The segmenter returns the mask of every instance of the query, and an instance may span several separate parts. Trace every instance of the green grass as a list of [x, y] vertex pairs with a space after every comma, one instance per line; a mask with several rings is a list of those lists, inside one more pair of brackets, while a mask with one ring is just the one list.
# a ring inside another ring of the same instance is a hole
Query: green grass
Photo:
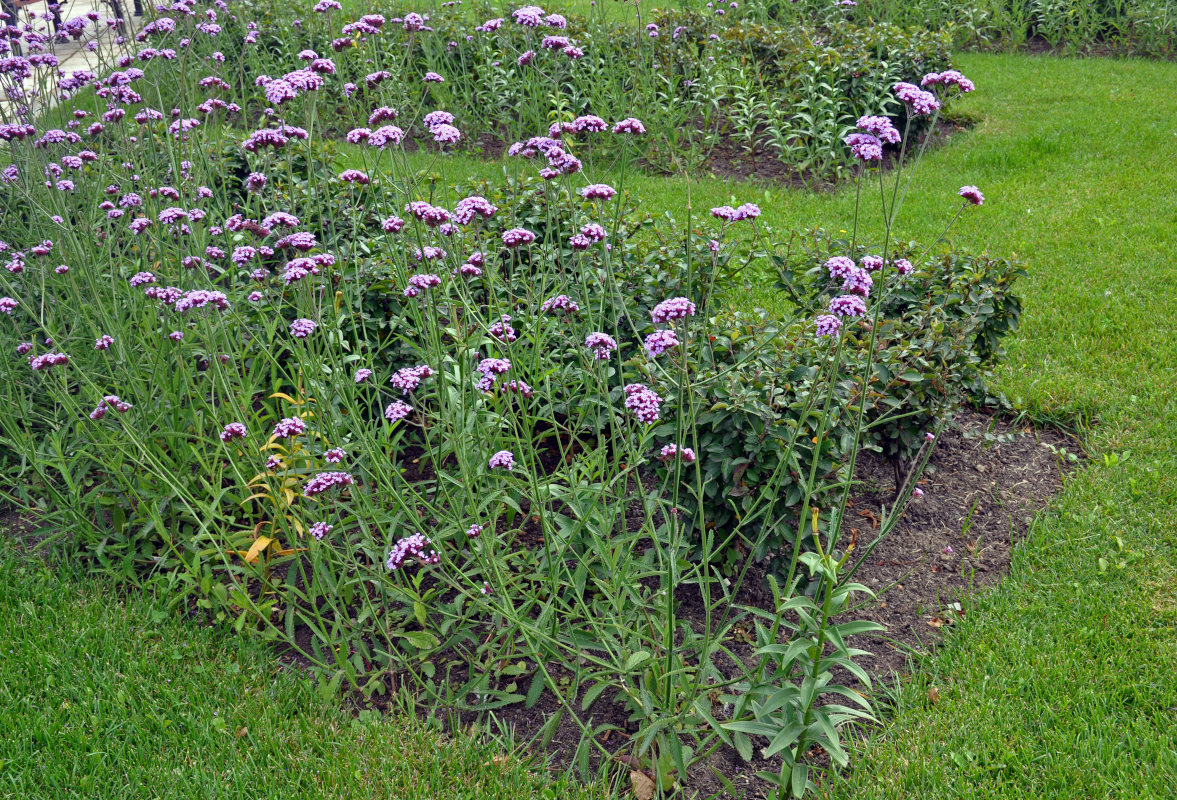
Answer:
[[[980, 89], [959, 105], [985, 121], [923, 161], [897, 234], [926, 240], [938, 234], [956, 208], [955, 189], [970, 182], [985, 190], [987, 204], [966, 214], [951, 236], [956, 245], [1024, 258], [1029, 268], [1022, 328], [1011, 341], [998, 386], [1035, 416], [1079, 424], [1095, 460], [1077, 473], [1015, 554], [1009, 580], [974, 603], [946, 643], [899, 692], [895, 714], [877, 736], [862, 745], [853, 770], [828, 788], [832, 796], [850, 798], [1170, 797], [1177, 774], [1177, 428], [1177, 288], [1177, 171], [1172, 164], [1177, 64], [971, 55], [958, 60]], [[168, 796], [434, 796], [441, 789], [409, 790], [411, 777], [459, 796], [526, 794], [522, 772], [486, 769], [490, 751], [472, 745], [440, 750], [431, 735], [395, 718], [361, 730], [293, 675], [283, 674], [251, 646], [163, 618], [153, 605], [71, 577], [40, 576], [7, 563], [0, 571], [0, 618], [12, 641], [0, 648], [0, 788], [13, 797], [140, 796], [142, 786]], [[761, 203], [767, 223], [782, 229], [818, 224], [836, 230], [850, 226], [853, 192], [818, 194], [704, 180], [628, 176], [625, 184], [649, 208], [684, 216], [688, 194], [698, 210], [734, 199]], [[429, 162], [447, 179], [501, 174], [502, 164], [458, 158]], [[759, 284], [749, 300], [772, 308], [773, 293]], [[941, 690], [937, 706], [926, 702], [930, 685]]]
[[266, 649], [173, 616], [145, 594], [129, 594], [80, 575], [66, 565], [46, 566], [0, 545], [0, 783], [0, 799], [127, 798], [434, 798], [586, 798], [600, 795], [589, 788], [544, 780], [542, 766], [516, 757], [500, 758], [501, 748], [480, 739], [445, 740], [421, 724], [404, 717], [363, 714], [358, 718], [341, 709], [337, 697], [322, 698], [305, 677], [280, 667]]
[[[984, 121], [925, 158], [903, 211], [897, 236], [927, 241], [938, 236], [957, 207], [956, 188], [970, 182], [984, 190], [987, 203], [966, 213], [951, 235], [953, 245], [1021, 257], [1029, 267], [1022, 327], [1011, 341], [998, 386], [1035, 417], [1068, 421], [1080, 428], [1095, 462], [1076, 474], [1015, 555], [1009, 580], [974, 604], [964, 622], [898, 697], [896, 717], [860, 751], [856, 769], [829, 790], [837, 797], [1169, 797], [1177, 774], [1177, 478], [1177, 347], [1173, 334], [1177, 327], [1177, 170], [1173, 165], [1176, 64], [966, 54], [958, 62], [980, 89], [957, 106]], [[820, 225], [836, 230], [849, 228], [855, 203], [852, 189], [823, 194], [752, 186], [711, 178], [692, 180], [630, 175], [625, 184], [650, 209], [684, 218], [688, 200], [699, 210], [734, 199], [761, 203], [767, 223], [781, 229]], [[449, 161], [420, 157], [418, 163], [451, 178], [498, 175], [504, 166], [462, 158]], [[766, 285], [751, 286], [747, 302], [771, 308], [776, 301]], [[925, 699], [934, 684], [943, 698], [934, 708]], [[591, 180], [619, 180], [607, 171], [590, 173]]]

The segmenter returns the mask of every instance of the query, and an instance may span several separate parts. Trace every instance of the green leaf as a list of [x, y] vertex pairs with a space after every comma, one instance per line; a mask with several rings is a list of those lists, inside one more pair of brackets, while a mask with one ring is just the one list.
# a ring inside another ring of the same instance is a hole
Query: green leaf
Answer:
[[644, 663], [652, 657], [650, 651], [641, 650], [630, 655], [625, 664], [623, 672], [630, 672], [640, 665]]
[[605, 689], [611, 686], [609, 682], [603, 681], [596, 684], [586, 692], [582, 700], [582, 710], [587, 710], [598, 699]]
[[527, 692], [525, 703], [525, 708], [531, 709], [537, 703], [545, 685], [545, 680], [543, 670], [537, 669]]
[[403, 633], [402, 636], [414, 646], [421, 650], [431, 650], [435, 648], [439, 645], [439, 640], [433, 635], [424, 631], [413, 631]]

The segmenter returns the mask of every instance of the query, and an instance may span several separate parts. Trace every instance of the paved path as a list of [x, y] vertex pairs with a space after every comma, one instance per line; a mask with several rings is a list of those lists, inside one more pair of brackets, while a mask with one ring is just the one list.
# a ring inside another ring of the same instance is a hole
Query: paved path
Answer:
[[[5, 24], [28, 25], [45, 34], [52, 34], [60, 30], [72, 20], [85, 18], [95, 13], [100, 21], [113, 18], [123, 21], [117, 28], [88, 22], [80, 38], [54, 37], [47, 49], [59, 58], [58, 68], [64, 75], [80, 70], [94, 70], [98, 62], [98, 51], [108, 52], [120, 46], [117, 39], [120, 35], [128, 37], [138, 28], [142, 20], [143, 0], [65, 0], [52, 10], [47, 2], [35, 2], [16, 7], [21, 0], [0, 0], [0, 10], [10, 15]], [[0, 96], [0, 122], [13, 120], [13, 108], [8, 98]]]

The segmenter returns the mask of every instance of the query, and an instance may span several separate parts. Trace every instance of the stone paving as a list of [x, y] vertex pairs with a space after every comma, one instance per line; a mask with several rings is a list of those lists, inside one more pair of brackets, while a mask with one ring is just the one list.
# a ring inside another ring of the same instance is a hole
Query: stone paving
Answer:
[[[58, 69], [65, 74], [80, 70], [94, 70], [99, 62], [99, 52], [103, 51], [108, 55], [119, 46], [117, 40], [120, 35], [128, 37], [141, 25], [142, 0], [64, 0], [53, 9], [47, 2], [23, 2], [19, 0], [0, 0], [0, 9], [11, 17], [5, 24], [29, 25], [46, 34], [53, 34], [71, 20], [97, 15], [99, 20], [122, 19], [122, 25], [118, 27], [87, 25], [83, 36], [76, 38], [54, 39], [48, 48], [59, 60]], [[0, 96], [0, 121], [11, 118], [12, 109], [8, 99]]]

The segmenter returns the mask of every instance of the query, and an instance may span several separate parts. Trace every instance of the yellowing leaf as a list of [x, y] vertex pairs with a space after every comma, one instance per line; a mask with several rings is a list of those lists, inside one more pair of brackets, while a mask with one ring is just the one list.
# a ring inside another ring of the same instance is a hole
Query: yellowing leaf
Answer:
[[259, 554], [273, 541], [270, 537], [262, 536], [256, 539], [244, 557], [246, 563], [256, 563]]

